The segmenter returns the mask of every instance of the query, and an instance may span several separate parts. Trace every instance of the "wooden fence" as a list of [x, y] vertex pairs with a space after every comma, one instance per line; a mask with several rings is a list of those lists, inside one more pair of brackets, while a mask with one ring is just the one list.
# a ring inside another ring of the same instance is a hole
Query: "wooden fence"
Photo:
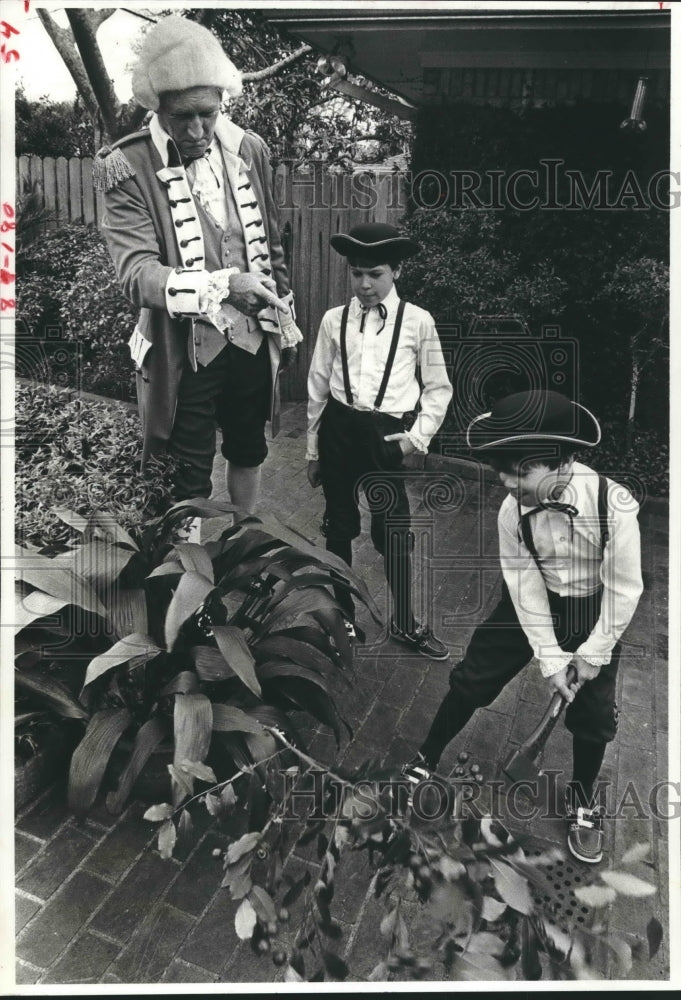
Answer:
[[[345, 302], [350, 292], [346, 262], [329, 245], [330, 236], [365, 221], [380, 221], [398, 225], [406, 209], [406, 180], [403, 174], [368, 170], [351, 174], [329, 173], [320, 163], [307, 173], [293, 171], [288, 164], [280, 164], [275, 171], [275, 199], [279, 207], [282, 239], [295, 296], [298, 322], [305, 336], [296, 365], [286, 373], [282, 381], [282, 398], [303, 400], [306, 396], [306, 378], [320, 320], [327, 308]], [[17, 195], [37, 183], [42, 190], [45, 207], [50, 214], [49, 225], [54, 227], [77, 221], [100, 226], [103, 212], [102, 196], [92, 188], [92, 158], [53, 159], [22, 155], [17, 160]]]

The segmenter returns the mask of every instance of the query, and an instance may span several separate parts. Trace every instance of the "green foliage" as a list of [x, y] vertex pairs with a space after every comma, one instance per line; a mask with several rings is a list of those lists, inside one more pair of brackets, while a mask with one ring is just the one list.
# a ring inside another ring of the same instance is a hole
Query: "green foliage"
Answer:
[[[368, 762], [352, 773], [334, 773], [290, 741], [276, 726], [263, 725], [263, 732], [274, 738], [277, 750], [255, 776], [250, 765], [179, 805], [166, 802], [151, 806], [144, 818], [158, 825], [158, 846], [162, 857], [171, 858], [176, 843], [185, 843], [192, 827], [190, 808], [206, 807], [224, 835], [222, 887], [228, 889], [235, 904], [234, 934], [283, 970], [285, 981], [404, 980], [505, 981], [520, 979], [589, 980], [604, 978], [603, 955], [608, 948], [616, 961], [615, 976], [629, 974], [634, 956], [653, 957], [662, 942], [662, 926], [653, 917], [646, 928], [647, 946], [638, 934], [605, 934], [601, 909], [621, 896], [623, 901], [655, 895], [655, 885], [621, 867], [644, 861], [651, 845], [637, 843], [624, 854], [617, 871], [599, 870], [600, 884], [590, 881], [574, 891], [579, 901], [592, 909], [587, 919], [564, 928], [539, 898], [545, 870], [563, 856], [557, 848], [538, 855], [527, 853], [499, 820], [487, 815], [481, 801], [476, 807], [478, 786], [473, 771], [453, 785], [439, 776], [422, 784], [421, 808], [417, 807], [418, 785], [408, 794], [404, 777], [377, 762]], [[347, 880], [357, 880], [364, 855], [363, 881], [374, 888], [362, 917], [374, 922], [381, 935], [372, 941], [374, 968], [361, 977], [341, 958], [344, 928], [334, 914], [334, 899], [345, 897]], [[288, 872], [285, 861], [292, 855], [309, 859], [304, 871]], [[300, 817], [300, 802], [314, 800], [314, 812]], [[253, 795], [257, 786], [268, 808]]]
[[59, 513], [65, 507], [85, 519], [100, 509], [110, 510], [126, 531], [139, 530], [146, 520], [163, 512], [169, 504], [173, 463], [169, 458], [153, 458], [143, 477], [138, 469], [142, 446], [137, 413], [117, 404], [70, 399], [66, 391], [51, 385], [36, 383], [16, 386], [16, 449], [15, 453], [16, 535], [19, 543], [51, 548], [64, 546], [78, 538], [78, 533]]
[[544, 258], [535, 261], [532, 269], [528, 270], [519, 246], [509, 246], [500, 215], [492, 211], [444, 208], [440, 210], [416, 209], [408, 220], [408, 233], [423, 246], [424, 252], [406, 261], [400, 283], [401, 294], [416, 299], [437, 318], [468, 326], [472, 319], [479, 314], [521, 314], [533, 327], [555, 319], [564, 311], [568, 290], [566, 284], [555, 272], [548, 249]]
[[16, 155], [32, 154], [44, 157], [81, 157], [94, 155], [94, 131], [91, 119], [78, 97], [72, 102], [53, 102], [47, 94], [36, 100], [29, 100], [26, 96], [23, 87], [19, 86], [16, 91], [15, 106], [15, 131]]
[[[105, 779], [115, 749], [119, 757], [118, 777], [107, 799], [112, 812], [121, 811], [140, 772], [157, 746], [165, 744], [171, 752], [170, 785], [174, 809], [193, 796], [195, 781], [204, 784], [242, 767], [259, 767], [277, 751], [273, 736], [263, 731], [263, 723], [296, 734], [289, 713], [302, 711], [331, 728], [339, 742], [343, 724], [334, 696], [337, 681], [348, 683], [353, 659], [340, 612], [330, 588], [336, 576], [378, 615], [366, 588], [339, 558], [322, 552], [275, 519], [249, 518], [225, 529], [205, 546], [179, 541], [179, 528], [188, 517], [221, 518], [236, 511], [232, 505], [197, 499], [174, 505], [162, 517], [146, 522], [142, 531], [126, 532], [109, 512], [98, 510], [86, 518], [64, 509], [58, 513], [80, 536], [80, 543], [51, 559], [31, 548], [18, 548], [16, 628], [18, 670], [37, 678], [48, 673], [64, 654], [64, 634], [68, 635], [68, 660], [77, 666], [69, 697], [62, 701], [72, 718], [84, 713], [88, 719], [83, 737], [73, 755], [69, 780], [69, 804], [79, 816], [89, 811]], [[55, 708], [54, 694], [34, 682], [32, 689], [40, 707]], [[166, 824], [161, 849], [167, 854], [175, 840]], [[129, 741], [127, 749], [119, 745], [124, 734]], [[73, 628], [73, 615], [80, 619], [80, 628]]]
[[624, 429], [623, 421], [605, 421], [602, 427], [603, 436], [601, 444], [579, 456], [581, 461], [613, 479], [631, 483], [634, 493], [639, 494], [642, 485], [644, 494], [660, 497], [669, 497], [669, 449], [666, 428], [646, 430], [636, 429], [628, 441]]
[[[240, 127], [254, 130], [268, 143], [275, 161], [291, 159], [301, 162], [318, 159], [337, 166], [349, 166], [356, 162], [376, 162], [405, 151], [411, 132], [410, 124], [361, 102], [349, 100], [323, 85], [323, 78], [316, 70], [318, 53], [308, 53], [276, 75], [245, 83], [243, 96], [230, 102], [229, 114]], [[267, 21], [264, 14], [254, 9], [229, 10], [189, 11], [186, 15], [193, 19], [199, 18], [216, 34], [232, 61], [242, 72], [257, 72], [273, 65], [300, 48], [300, 41], [290, 39]], [[376, 86], [362, 78], [355, 81], [372, 89]]]
[[[137, 312], [121, 293], [110, 256], [100, 234], [94, 227], [73, 224], [62, 228], [45, 232], [39, 239], [26, 247], [17, 262], [17, 319], [29, 336], [24, 350], [30, 357], [30, 340], [36, 341], [50, 351], [54, 349], [54, 330], [59, 332], [59, 339], [80, 344], [80, 350], [70, 365], [59, 365], [59, 371], [67, 383], [125, 400], [134, 399], [134, 372], [126, 344], [136, 322]], [[50, 373], [54, 366], [48, 357], [47, 380], [56, 380]], [[52, 343], [45, 343], [48, 327]]]
[[[650, 181], [668, 166], [668, 110], [651, 104], [646, 111], [648, 129], [641, 140], [618, 129], [624, 110], [616, 106], [579, 104], [572, 107], [528, 109], [523, 115], [504, 108], [457, 106], [440, 108], [437, 115], [423, 114], [417, 125], [412, 166], [414, 200], [405, 228], [423, 245], [423, 253], [405, 263], [399, 291], [432, 312], [439, 325], [458, 325], [464, 335], [475, 315], [518, 315], [528, 323], [533, 337], [543, 339], [542, 325], [558, 328], [572, 358], [563, 387], [609, 424], [606, 445], [617, 459], [633, 457], [632, 433], [646, 434], [654, 447], [634, 458], [650, 492], [665, 492], [667, 470], [660, 460], [666, 454], [668, 365], [668, 213], [653, 204], [650, 196], [664, 197]], [[460, 436], [462, 415], [470, 418], [491, 401], [478, 391], [495, 367], [504, 374], [513, 346], [508, 342], [495, 352], [495, 347], [480, 349], [478, 379], [454, 369], [454, 407], [444, 431]], [[508, 391], [538, 386], [555, 387], [548, 364], [539, 376], [530, 370], [518, 370], [510, 387], [502, 377], [495, 380]], [[525, 211], [513, 206], [507, 185], [515, 170], [535, 172], [536, 181], [518, 183], [515, 193], [526, 202], [536, 194], [540, 203]], [[579, 202], [569, 170], [588, 191], [600, 175], [606, 204]], [[478, 184], [472, 195], [465, 197], [452, 172], [466, 171]], [[634, 183], [644, 199], [618, 196]], [[632, 407], [637, 425], [633, 431], [624, 429]], [[502, 175], [495, 193], [489, 176], [492, 170]]]

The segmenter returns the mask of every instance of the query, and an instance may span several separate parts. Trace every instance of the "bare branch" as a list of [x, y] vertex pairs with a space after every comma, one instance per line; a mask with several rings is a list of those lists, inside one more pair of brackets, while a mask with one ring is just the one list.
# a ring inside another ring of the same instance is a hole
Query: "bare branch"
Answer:
[[312, 51], [312, 47], [306, 44], [295, 51], [272, 65], [261, 70], [243, 73], [242, 78], [244, 82], [249, 82], [258, 81], [276, 76], [286, 68], [298, 61]]
[[69, 72], [88, 113], [94, 121], [98, 113], [98, 107], [96, 98], [70, 31], [59, 26], [46, 9], [36, 8], [36, 12], [42, 24]]
[[88, 18], [95, 32], [96, 32], [100, 25], [110, 18], [116, 11], [116, 9], [98, 9], [88, 10]]

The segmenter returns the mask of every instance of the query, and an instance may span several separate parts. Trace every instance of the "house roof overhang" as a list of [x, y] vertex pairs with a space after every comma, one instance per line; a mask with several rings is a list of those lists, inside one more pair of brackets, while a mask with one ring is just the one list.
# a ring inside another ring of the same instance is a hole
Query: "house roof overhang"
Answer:
[[568, 5], [554, 4], [550, 10], [538, 10], [527, 7], [484, 9], [442, 3], [430, 5], [428, 9], [394, 5], [388, 8], [380, 5], [279, 9], [268, 12], [269, 19], [290, 34], [305, 41], [321, 52], [343, 56], [350, 72], [361, 75], [385, 87], [416, 106], [429, 103], [433, 96], [424, 81], [427, 71], [453, 69], [567, 69], [630, 70], [633, 74], [670, 68], [670, 11], [631, 7], [616, 9], [570, 9]]

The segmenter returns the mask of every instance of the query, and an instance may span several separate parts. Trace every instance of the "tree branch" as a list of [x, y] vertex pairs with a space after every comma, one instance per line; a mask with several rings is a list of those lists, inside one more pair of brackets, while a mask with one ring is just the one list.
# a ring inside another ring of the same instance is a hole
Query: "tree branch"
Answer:
[[107, 72], [96, 37], [96, 31], [98, 16], [91, 11], [83, 9], [67, 9], [66, 13], [72, 30], [74, 39], [80, 55], [102, 117], [103, 126], [108, 138], [112, 140], [118, 137], [119, 126], [120, 104], [115, 94], [112, 82]]
[[89, 19], [94, 31], [96, 32], [100, 25], [110, 18], [116, 11], [115, 9], [94, 9], [89, 12]]
[[257, 71], [246, 72], [241, 75], [244, 82], [252, 82], [270, 78], [277, 75], [283, 70], [289, 66], [300, 60], [306, 55], [312, 51], [312, 46], [305, 44], [294, 52], [268, 67]]
[[82, 60], [74, 43], [70, 32], [66, 29], [60, 27], [46, 10], [36, 7], [36, 12], [39, 18], [71, 76], [88, 113], [94, 122], [98, 114], [97, 99], [84, 68]]

